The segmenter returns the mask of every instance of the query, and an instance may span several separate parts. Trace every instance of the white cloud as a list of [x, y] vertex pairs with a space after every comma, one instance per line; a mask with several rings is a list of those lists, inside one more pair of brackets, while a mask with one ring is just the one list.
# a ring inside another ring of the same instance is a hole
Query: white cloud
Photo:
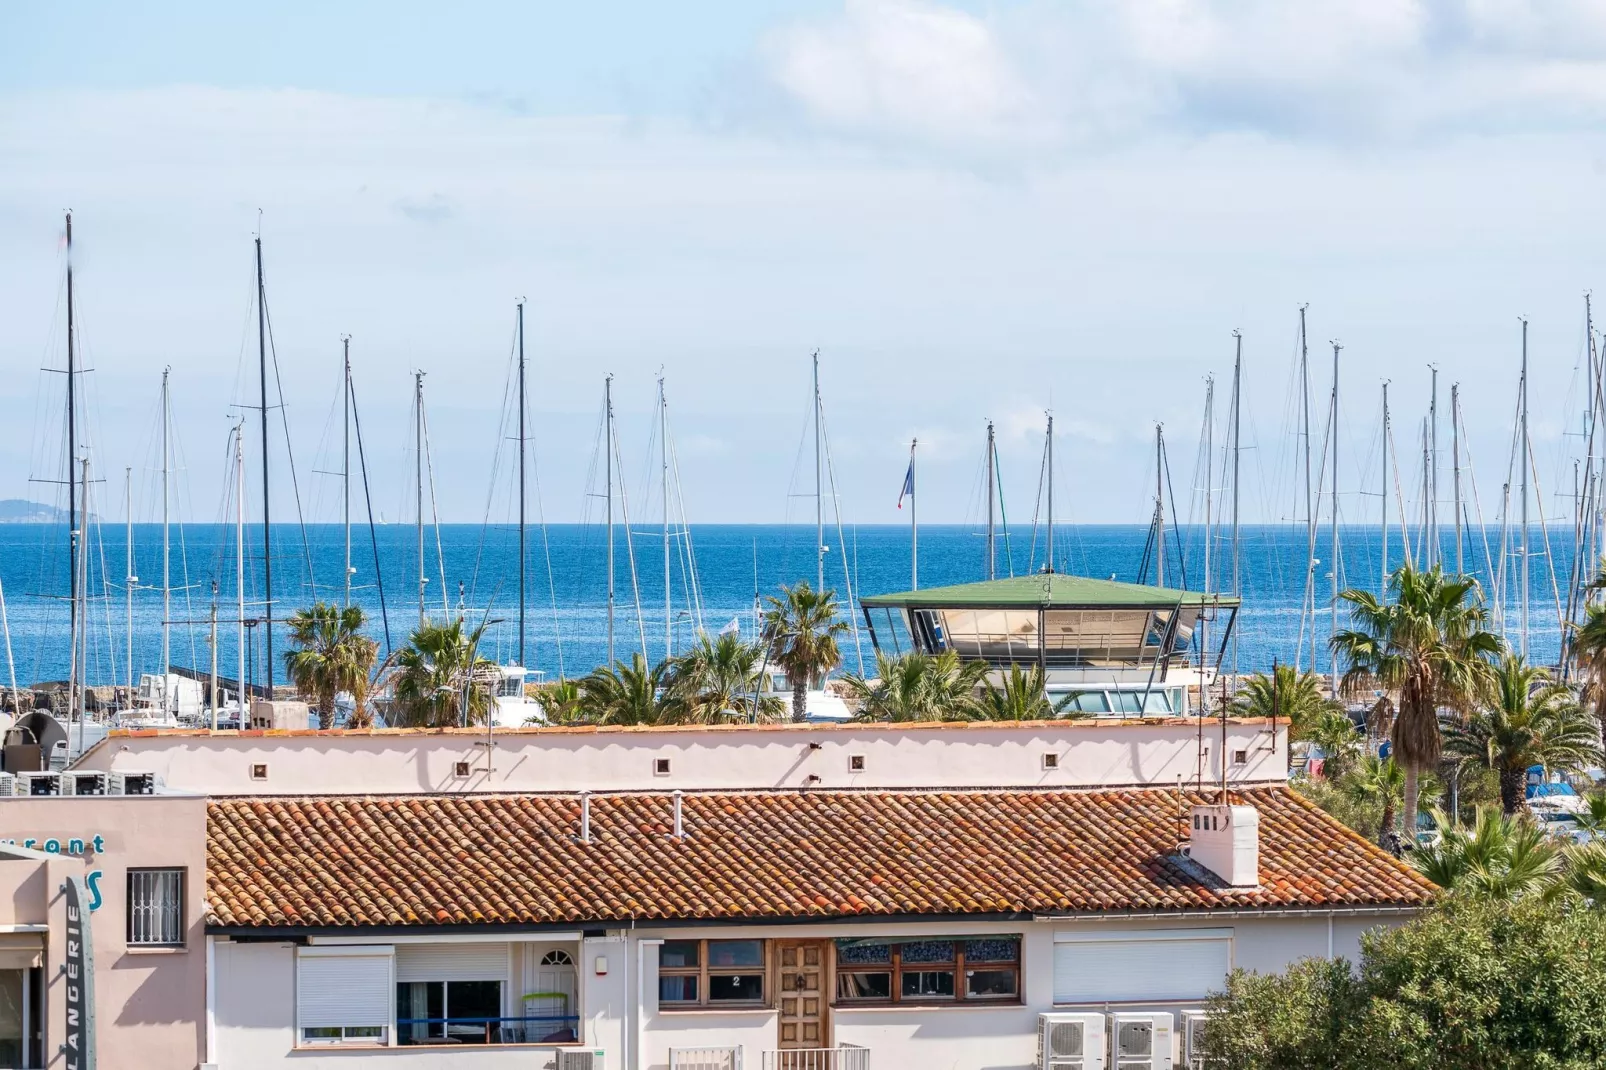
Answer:
[[1021, 132], [1022, 124], [1036, 114], [1036, 106], [988, 22], [965, 13], [921, 0], [849, 0], [843, 13], [833, 20], [791, 25], [772, 34], [764, 47], [773, 77], [816, 121], [833, 128], [865, 134], [896, 130], [934, 139], [989, 138]]
[[1606, 121], [1606, 5], [1578, 0], [1238, 0], [1087, 0], [1071, 6], [1025, 5], [978, 17], [930, 0], [849, 0], [838, 15], [793, 24], [773, 34], [764, 51], [770, 77], [818, 130], [856, 136], [868, 134], [919, 144], [1021, 149], [1079, 146], [1170, 129], [1198, 132], [1245, 130], [1303, 139], [1399, 139], [1468, 128], [1523, 131]]

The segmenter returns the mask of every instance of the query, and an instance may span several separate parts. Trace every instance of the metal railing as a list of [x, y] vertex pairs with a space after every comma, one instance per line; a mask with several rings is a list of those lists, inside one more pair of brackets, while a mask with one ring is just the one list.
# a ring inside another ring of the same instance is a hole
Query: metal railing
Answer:
[[829, 1048], [766, 1050], [763, 1054], [763, 1070], [870, 1070], [870, 1052], [868, 1048], [843, 1045]]
[[559, 1044], [576, 1042], [579, 1018], [575, 1016], [528, 1016], [512, 1017], [397, 1018], [397, 1041], [402, 1046], [456, 1044]]
[[669, 1070], [742, 1070], [742, 1050], [738, 1045], [726, 1047], [671, 1048], [669, 1052]]

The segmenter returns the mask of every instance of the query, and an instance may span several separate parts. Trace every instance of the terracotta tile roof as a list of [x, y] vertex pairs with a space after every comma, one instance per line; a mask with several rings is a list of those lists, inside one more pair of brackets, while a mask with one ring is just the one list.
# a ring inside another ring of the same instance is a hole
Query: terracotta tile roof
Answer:
[[592, 797], [590, 843], [578, 843], [580, 801], [573, 795], [256, 797], [214, 800], [209, 807], [207, 886], [209, 924], [221, 927], [572, 923], [665, 919], [757, 919], [807, 916], [1154, 911], [1235, 907], [1348, 907], [1421, 905], [1433, 894], [1430, 883], [1284, 787], [1234, 793], [1261, 811], [1261, 887], [1232, 891], [1198, 879], [1174, 855], [1183, 833], [1174, 790], [1095, 792], [1068, 790], [712, 793], [684, 795], [686, 839], [673, 839], [670, 796], [638, 794]]

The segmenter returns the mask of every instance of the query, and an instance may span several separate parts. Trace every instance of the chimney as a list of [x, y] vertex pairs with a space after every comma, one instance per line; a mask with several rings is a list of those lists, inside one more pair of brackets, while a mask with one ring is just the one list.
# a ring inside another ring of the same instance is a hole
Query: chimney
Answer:
[[678, 789], [672, 793], [673, 805], [673, 835], [676, 840], [684, 839], [683, 814], [683, 791]]
[[1258, 812], [1253, 806], [1216, 803], [1193, 805], [1189, 847], [1189, 856], [1193, 862], [1211, 871], [1235, 889], [1259, 886], [1259, 867]]
[[590, 791], [580, 791], [581, 809], [581, 823], [579, 841], [585, 843], [591, 843], [590, 824]]

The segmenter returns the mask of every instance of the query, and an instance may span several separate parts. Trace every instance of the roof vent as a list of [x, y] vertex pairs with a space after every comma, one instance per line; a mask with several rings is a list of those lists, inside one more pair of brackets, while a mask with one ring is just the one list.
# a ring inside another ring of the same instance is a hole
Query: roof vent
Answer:
[[673, 805], [673, 835], [676, 840], [684, 839], [683, 810], [683, 791], [677, 789], [672, 793]]
[[580, 795], [581, 807], [581, 820], [579, 842], [586, 843], [591, 843], [590, 820], [591, 814], [590, 791], [581, 791]]
[[1192, 861], [1216, 874], [1232, 887], [1255, 887], [1259, 885], [1258, 811], [1252, 806], [1217, 803], [1193, 805], [1189, 856]]

